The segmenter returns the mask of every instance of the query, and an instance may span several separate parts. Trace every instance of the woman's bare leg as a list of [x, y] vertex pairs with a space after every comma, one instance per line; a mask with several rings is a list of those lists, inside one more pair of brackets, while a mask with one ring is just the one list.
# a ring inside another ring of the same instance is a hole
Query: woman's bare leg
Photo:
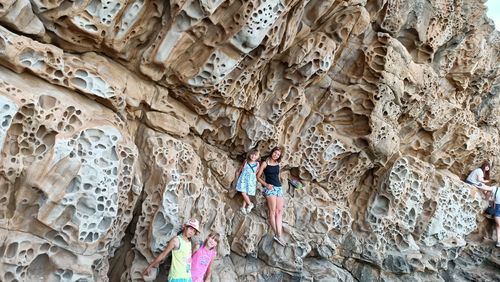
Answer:
[[276, 231], [279, 238], [281, 239], [282, 235], [282, 219], [283, 211], [284, 201], [283, 197], [277, 197], [276, 200], [276, 208], [275, 217]]
[[274, 234], [277, 234], [276, 221], [276, 216], [275, 218], [276, 211], [276, 207], [277, 197], [275, 196], [268, 196], [266, 198], [268, 206], [268, 219]]
[[495, 216], [494, 218], [496, 225], [496, 233], [497, 239], [496, 243], [497, 245], [500, 244], [500, 217]]

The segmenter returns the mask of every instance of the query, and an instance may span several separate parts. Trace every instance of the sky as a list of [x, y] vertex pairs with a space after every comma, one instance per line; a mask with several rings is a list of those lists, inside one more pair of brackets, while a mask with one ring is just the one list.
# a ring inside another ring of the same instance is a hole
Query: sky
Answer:
[[486, 4], [487, 8], [488, 6], [487, 16], [495, 22], [495, 24], [496, 30], [500, 30], [500, 0], [488, 0]]

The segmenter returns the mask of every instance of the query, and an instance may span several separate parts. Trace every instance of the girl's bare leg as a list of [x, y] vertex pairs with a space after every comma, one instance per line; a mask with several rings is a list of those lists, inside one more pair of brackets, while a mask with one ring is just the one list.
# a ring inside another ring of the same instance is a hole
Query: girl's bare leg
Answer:
[[248, 196], [245, 192], [242, 192], [241, 194], [244, 200], [242, 208], [243, 207], [244, 208], [248, 205], [246, 204], [250, 205], [251, 203], [250, 198]]

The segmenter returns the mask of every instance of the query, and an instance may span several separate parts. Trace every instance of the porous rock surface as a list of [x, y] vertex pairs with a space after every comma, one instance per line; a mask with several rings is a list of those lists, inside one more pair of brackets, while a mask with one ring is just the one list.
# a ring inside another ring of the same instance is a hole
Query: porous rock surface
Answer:
[[[500, 281], [500, 252], [493, 246], [492, 223], [480, 215], [485, 204], [476, 188], [462, 182], [467, 173], [488, 158], [493, 165], [492, 178], [498, 178], [500, 122], [500, 36], [486, 16], [484, 1], [422, 0], [88, 0], [83, 1], [7, 0], [0, 3], [0, 281], [142, 281], [141, 271], [180, 229], [183, 222], [192, 216], [202, 221], [200, 240], [212, 230], [223, 234], [211, 280], [220, 281]], [[285, 193], [284, 224], [285, 247], [274, 243], [267, 219], [266, 201], [259, 192], [254, 200], [256, 207], [248, 216], [239, 213], [241, 199], [230, 185], [246, 151], [256, 146], [264, 156], [277, 144], [284, 147], [281, 175]], [[305, 188], [295, 190], [286, 180], [299, 177]], [[163, 266], [146, 280], [165, 280]]]

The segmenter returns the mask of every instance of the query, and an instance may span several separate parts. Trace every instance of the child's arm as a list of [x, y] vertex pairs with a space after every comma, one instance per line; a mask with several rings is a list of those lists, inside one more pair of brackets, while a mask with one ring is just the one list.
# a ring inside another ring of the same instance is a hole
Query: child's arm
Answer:
[[473, 186], [482, 190], [489, 191], [493, 191], [493, 190], [495, 186], [480, 185], [482, 186]]
[[200, 241], [194, 240], [194, 242], [192, 242], [192, 255], [194, 255], [200, 247], [202, 245], [198, 242]]
[[214, 258], [213, 260], [213, 257], [209, 265], [208, 266], [207, 270], [206, 270], [204, 282], [210, 282], [211, 280], [211, 269], [213, 262]]
[[267, 189], [272, 189], [272, 185], [271, 184], [267, 184], [262, 178], [262, 175], [263, 171], [267, 165], [267, 162], [262, 162], [259, 168], [257, 175], [257, 181], [263, 185], [263, 186], [269, 188]]
[[150, 269], [154, 267], [157, 267], [174, 248], [178, 248], [179, 244], [178, 238], [174, 236], [168, 243], [166, 247], [163, 252], [154, 259], [143, 272], [143, 276], [148, 276], [149, 274]]
[[246, 164], [247, 161], [245, 160], [242, 164], [237, 172], [236, 171], [235, 178], [238, 178], [240, 175], [243, 169]]

